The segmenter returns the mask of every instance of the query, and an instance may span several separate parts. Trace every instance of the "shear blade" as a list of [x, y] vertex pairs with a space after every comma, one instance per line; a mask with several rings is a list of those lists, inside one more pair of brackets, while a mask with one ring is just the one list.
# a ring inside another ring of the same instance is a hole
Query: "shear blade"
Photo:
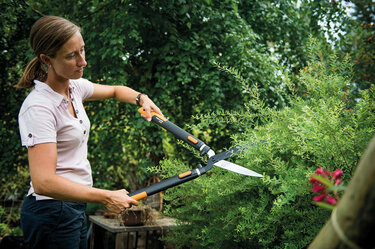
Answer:
[[256, 177], [263, 177], [262, 175], [257, 173], [253, 171], [238, 165], [224, 160], [222, 160], [215, 163], [214, 164], [214, 165], [227, 170], [244, 175]]

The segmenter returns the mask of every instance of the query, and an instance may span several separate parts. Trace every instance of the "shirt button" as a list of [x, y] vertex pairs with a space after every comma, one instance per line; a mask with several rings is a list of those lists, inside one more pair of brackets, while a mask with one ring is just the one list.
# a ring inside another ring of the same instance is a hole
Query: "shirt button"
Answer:
[[31, 138], [32, 136], [31, 132], [30, 134], [29, 132], [28, 137]]
[[79, 112], [78, 110], [75, 111], [77, 115]]
[[86, 134], [86, 130], [85, 129], [83, 133]]
[[74, 101], [74, 98], [71, 98], [71, 101]]
[[80, 124], [82, 124], [84, 122], [81, 120], [79, 120]]

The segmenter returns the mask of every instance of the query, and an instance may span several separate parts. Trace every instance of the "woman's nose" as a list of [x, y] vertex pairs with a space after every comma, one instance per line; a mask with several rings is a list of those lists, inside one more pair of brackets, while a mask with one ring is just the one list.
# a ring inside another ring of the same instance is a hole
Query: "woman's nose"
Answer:
[[79, 55], [78, 62], [77, 60], [77, 65], [81, 67], [85, 67], [87, 64], [86, 59], [85, 61], [85, 56], [83, 55]]

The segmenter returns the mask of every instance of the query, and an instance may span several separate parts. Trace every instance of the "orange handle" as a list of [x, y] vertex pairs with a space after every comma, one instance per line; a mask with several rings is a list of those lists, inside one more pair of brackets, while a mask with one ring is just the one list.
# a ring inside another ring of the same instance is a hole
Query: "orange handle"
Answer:
[[139, 200], [144, 198], [148, 196], [146, 192], [145, 191], [138, 194], [131, 196], [133, 199], [138, 201]]
[[[160, 119], [165, 122], [168, 121], [166, 118], [159, 114], [155, 112], [151, 111], [151, 115], [153, 119], [153, 117], [158, 117]], [[143, 107], [142, 107], [138, 109], [138, 111], [140, 114], [147, 115], [147, 114]]]

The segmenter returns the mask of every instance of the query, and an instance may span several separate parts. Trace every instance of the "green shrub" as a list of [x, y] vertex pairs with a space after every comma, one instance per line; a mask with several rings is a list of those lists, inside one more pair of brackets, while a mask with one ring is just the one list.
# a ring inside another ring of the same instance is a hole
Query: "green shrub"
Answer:
[[[290, 105], [280, 110], [268, 108], [257, 95], [257, 90], [249, 86], [252, 101], [248, 102], [241, 113], [231, 112], [219, 112], [206, 118], [208, 123], [226, 121], [238, 126], [238, 133], [233, 134], [234, 145], [248, 146], [251, 148], [237, 158], [235, 162], [263, 174], [264, 178], [255, 178], [243, 176], [217, 168], [205, 175], [193, 181], [168, 190], [164, 196], [167, 202], [166, 213], [176, 218], [180, 224], [170, 235], [168, 239], [176, 243], [179, 248], [303, 248], [309, 245], [331, 213], [312, 204], [313, 194], [308, 179], [318, 166], [330, 170], [340, 168], [344, 171], [343, 182], [349, 182], [361, 155], [374, 133], [374, 87], [362, 93], [362, 97], [354, 101], [349, 101], [352, 71], [349, 59], [339, 61], [335, 55], [323, 56], [322, 48], [313, 40], [309, 47], [310, 55], [310, 64], [300, 74], [297, 86], [292, 85], [286, 77], [285, 82], [291, 93]], [[162, 162], [160, 170], [167, 176], [182, 172], [191, 166], [177, 159], [169, 159]], [[232, 72], [235, 77], [242, 80], [233, 70], [221, 66], [226, 71]], [[203, 126], [208, 126], [202, 119]]]

